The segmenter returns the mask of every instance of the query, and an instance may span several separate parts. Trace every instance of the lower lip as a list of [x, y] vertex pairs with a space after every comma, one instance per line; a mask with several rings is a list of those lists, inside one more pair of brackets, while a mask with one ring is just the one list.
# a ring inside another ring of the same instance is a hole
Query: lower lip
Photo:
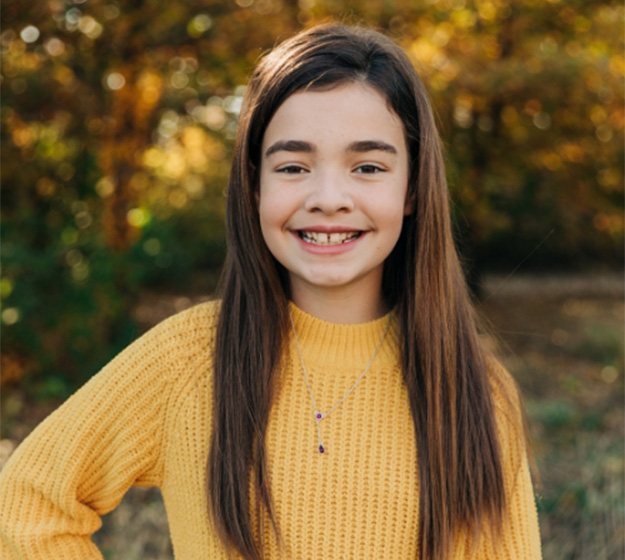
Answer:
[[366, 232], [362, 232], [358, 237], [346, 242], [334, 245], [319, 245], [307, 242], [300, 237], [297, 232], [293, 232], [294, 235], [302, 248], [309, 253], [320, 255], [338, 255], [349, 251], [355, 247], [361, 239], [365, 238]]

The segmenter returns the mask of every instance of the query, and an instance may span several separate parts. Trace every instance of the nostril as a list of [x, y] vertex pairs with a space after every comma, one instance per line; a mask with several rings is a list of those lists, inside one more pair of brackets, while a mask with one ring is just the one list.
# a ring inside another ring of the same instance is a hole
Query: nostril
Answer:
[[349, 212], [354, 208], [354, 204], [350, 196], [335, 192], [331, 194], [325, 193], [313, 193], [307, 200], [305, 206], [308, 211], [315, 212], [315, 211], [325, 213], [325, 214], [339, 212]]

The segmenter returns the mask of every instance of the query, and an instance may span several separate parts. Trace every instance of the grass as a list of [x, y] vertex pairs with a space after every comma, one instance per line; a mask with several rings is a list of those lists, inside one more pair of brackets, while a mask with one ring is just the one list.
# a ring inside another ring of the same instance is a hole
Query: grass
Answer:
[[518, 380], [524, 393], [534, 453], [540, 477], [536, 484], [544, 558], [550, 560], [615, 560], [625, 558], [625, 533], [624, 468], [623, 297], [576, 294], [563, 297], [542, 295], [537, 282], [534, 289], [522, 294], [500, 294], [485, 301], [482, 310], [500, 336], [499, 349], [506, 364]]
[[[572, 289], [530, 278], [521, 283], [490, 286], [479, 309], [498, 336], [491, 338], [499, 355], [518, 381], [524, 394], [530, 429], [531, 442], [539, 477], [535, 484], [540, 520], [544, 560], [620, 560], [625, 557], [624, 421], [625, 417], [623, 371], [624, 304], [621, 290], [586, 290], [578, 281]], [[104, 519], [103, 529], [94, 536], [106, 559], [157, 560], [173, 558], [165, 514], [158, 490], [132, 489], [118, 508]], [[13, 447], [53, 405], [38, 405], [34, 412], [16, 395], [2, 400], [10, 438], [0, 442], [0, 464]], [[137, 313], [151, 323], [180, 308], [181, 298], [160, 298], [158, 302], [148, 301]]]

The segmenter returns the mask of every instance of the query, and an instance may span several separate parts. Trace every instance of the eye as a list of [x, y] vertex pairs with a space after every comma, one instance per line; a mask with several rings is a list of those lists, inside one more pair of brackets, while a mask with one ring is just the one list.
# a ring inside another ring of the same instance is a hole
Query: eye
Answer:
[[381, 172], [385, 172], [387, 170], [375, 164], [363, 164], [356, 167], [354, 171], [360, 174], [376, 174]]
[[290, 164], [283, 166], [276, 169], [276, 173], [293, 174], [301, 174], [307, 172], [305, 168], [301, 166], [293, 164]]

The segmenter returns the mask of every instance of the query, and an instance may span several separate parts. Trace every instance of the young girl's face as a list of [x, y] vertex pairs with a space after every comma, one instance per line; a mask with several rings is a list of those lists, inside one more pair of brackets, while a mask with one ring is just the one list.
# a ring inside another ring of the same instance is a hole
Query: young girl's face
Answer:
[[383, 264], [398, 240], [404, 216], [410, 211], [407, 195], [409, 165], [403, 123], [389, 107], [385, 98], [372, 87], [359, 83], [350, 83], [325, 91], [300, 91], [288, 97], [275, 113], [266, 130], [262, 145], [259, 202], [260, 223], [265, 242], [274, 256], [288, 271], [293, 297], [306, 291], [320, 294], [331, 291], [354, 290], [371, 301], [380, 301]]

